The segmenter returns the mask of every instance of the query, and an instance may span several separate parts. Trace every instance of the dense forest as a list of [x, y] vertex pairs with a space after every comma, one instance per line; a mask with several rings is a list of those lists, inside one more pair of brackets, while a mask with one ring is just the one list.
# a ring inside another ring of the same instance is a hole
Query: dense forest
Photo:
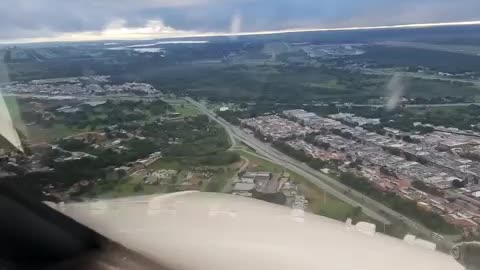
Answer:
[[368, 46], [365, 54], [348, 58], [351, 59], [360, 60], [369, 63], [375, 64], [381, 67], [411, 67], [415, 69], [420, 66], [429, 68], [433, 70], [457, 74], [460, 73], [476, 71], [480, 71], [480, 56], [440, 51], [412, 48], [400, 47], [378, 46]]
[[[111, 75], [113, 84], [136, 81], [149, 83], [163, 92], [177, 95], [207, 98], [218, 101], [250, 102], [255, 101], [266, 101], [283, 103], [340, 102], [367, 103], [371, 100], [387, 96], [386, 86], [392, 75], [371, 75], [351, 70], [344, 67], [355, 63], [373, 65], [379, 67], [396, 67], [409, 68], [428, 67], [446, 72], [480, 71], [479, 56], [429, 50], [380, 46], [367, 46], [366, 54], [329, 59], [307, 59], [300, 63], [293, 63], [282, 60], [281, 54], [275, 64], [269, 63], [271, 57], [263, 51], [266, 44], [261, 42], [230, 41], [201, 44], [165, 45], [166, 54], [136, 54], [126, 50], [108, 50], [100, 46], [79, 47], [75, 50], [68, 46], [41, 49], [46, 50], [57, 57], [40, 61], [31, 60], [6, 64], [9, 70], [10, 80], [21, 81], [46, 78], [93, 75]], [[478, 92], [478, 87], [468, 83], [421, 79], [417, 78], [408, 81], [405, 95], [409, 97], [419, 97], [433, 103], [437, 99], [449, 97], [474, 99]], [[25, 49], [30, 53], [34, 55], [35, 49]], [[250, 65], [248, 60], [258, 61]], [[232, 61], [236, 57], [242, 61]], [[99, 54], [103, 57], [92, 57]]]
[[[236, 153], [226, 151], [230, 145], [224, 130], [220, 127], [209, 121], [208, 117], [202, 115], [189, 118], [184, 121], [156, 122], [146, 124], [140, 128], [145, 139], [141, 140], [134, 138], [121, 144], [128, 149], [119, 153], [109, 149], [92, 148], [90, 144], [74, 139], [63, 139], [58, 141], [58, 145], [62, 148], [69, 151], [81, 151], [92, 155], [97, 158], [86, 158], [64, 162], [54, 162], [60, 153], [51, 149], [43, 155], [42, 164], [54, 168], [54, 173], [47, 181], [67, 187], [80, 180], [102, 178], [106, 168], [123, 166], [135, 160], [147, 157], [150, 153], [161, 151], [164, 160], [177, 161], [183, 164], [194, 166], [217, 165], [231, 164], [240, 160], [240, 156]], [[138, 130], [138, 125], [122, 125], [127, 131], [134, 132]], [[104, 132], [109, 136], [110, 129], [106, 128]]]

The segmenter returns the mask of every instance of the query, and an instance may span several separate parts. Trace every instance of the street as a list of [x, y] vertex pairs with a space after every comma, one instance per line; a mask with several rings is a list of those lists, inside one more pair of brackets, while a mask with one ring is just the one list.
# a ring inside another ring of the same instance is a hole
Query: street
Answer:
[[269, 160], [278, 164], [304, 177], [309, 181], [330, 194], [355, 207], [360, 206], [365, 214], [385, 224], [391, 224], [390, 220], [383, 216], [384, 213], [397, 220], [400, 220], [410, 227], [414, 231], [422, 233], [431, 236], [433, 231], [421, 225], [405, 216], [378, 202], [367, 197], [343, 184], [329, 176], [318, 171], [280, 152], [269, 145], [244, 132], [237, 127], [227, 122], [214, 113], [210, 111], [202, 104], [192, 99], [187, 97], [186, 100], [194, 105], [213, 120], [225, 128], [230, 137], [241, 141]]

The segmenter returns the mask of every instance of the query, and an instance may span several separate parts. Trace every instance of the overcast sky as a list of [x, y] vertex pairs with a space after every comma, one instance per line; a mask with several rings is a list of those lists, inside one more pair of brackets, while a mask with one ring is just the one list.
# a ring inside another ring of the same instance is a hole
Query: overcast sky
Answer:
[[137, 33], [148, 35], [168, 36], [178, 34], [187, 34], [228, 32], [232, 30], [244, 32], [288, 29], [295, 28], [320, 28], [387, 25], [441, 22], [472, 21], [480, 21], [480, 0], [474, 0], [266, 0], [0, 0], [0, 40], [10, 40], [36, 38], [75, 37], [80, 39], [87, 35], [96, 35], [102, 38], [119, 38]]

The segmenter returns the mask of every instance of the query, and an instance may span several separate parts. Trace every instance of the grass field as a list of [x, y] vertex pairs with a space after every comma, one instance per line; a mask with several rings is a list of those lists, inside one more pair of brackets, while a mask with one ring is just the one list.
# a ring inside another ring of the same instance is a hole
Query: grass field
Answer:
[[[259, 171], [269, 171], [275, 173], [289, 172], [291, 180], [299, 185], [299, 187], [304, 193], [309, 202], [309, 210], [313, 213], [332, 218], [337, 220], [344, 221], [348, 218], [354, 215], [355, 208], [340, 200], [335, 197], [330, 195], [314, 185], [308, 182], [305, 178], [285, 169], [281, 166], [244, 151], [239, 151], [237, 152], [250, 161], [250, 170]], [[360, 214], [356, 219], [370, 222], [369, 218], [362, 214]]]
[[145, 169], [154, 170], [166, 169], [183, 170], [188, 168], [188, 167], [178, 161], [174, 160], [158, 159], [158, 160], [154, 162]]
[[69, 136], [85, 132], [88, 130], [86, 129], [80, 129], [70, 128], [64, 125], [60, 124], [56, 124], [49, 128], [44, 128], [37, 125], [26, 126], [26, 135], [25, 133], [27, 139], [34, 143], [47, 142], [51, 142], [57, 139], [63, 138]]
[[[150, 170], [172, 169], [178, 171], [178, 175], [166, 184], [155, 185], [143, 184], [143, 175], [131, 175], [126, 180], [108, 183], [104, 181], [96, 185], [92, 191], [88, 192], [87, 196], [93, 196], [99, 198], [114, 198], [139, 195], [143, 195], [163, 193], [178, 191], [178, 186], [192, 167], [183, 164], [177, 161], [171, 160], [159, 159], [145, 169]], [[201, 191], [216, 192], [221, 192], [228, 183], [231, 178], [237, 173], [238, 169], [243, 163], [241, 161], [227, 166], [209, 166], [208, 168], [220, 170], [207, 180], [208, 179], [202, 179], [202, 184], [197, 188]]]
[[250, 160], [250, 164], [256, 164], [255, 170], [261, 171], [264, 170], [277, 173], [286, 171], [290, 173], [291, 179], [298, 184], [308, 201], [308, 208], [312, 213], [338, 220], [343, 222], [348, 218], [352, 218], [353, 222], [363, 221], [375, 224], [377, 228], [377, 231], [396, 237], [401, 238], [410, 231], [405, 224], [399, 223], [394, 223], [384, 228], [384, 224], [380, 223], [366, 215], [362, 212], [358, 213], [358, 209], [350, 205], [327, 193], [302, 177], [290, 171], [286, 170], [282, 167], [248, 152], [242, 151], [237, 152]]
[[[130, 176], [127, 180], [117, 182], [114, 186], [110, 186], [105, 184], [97, 184], [92, 191], [90, 191], [88, 195], [93, 195], [97, 198], [101, 199], [112, 198], [117, 198], [130, 196], [143, 195], [162, 193], [166, 192], [165, 191], [165, 186], [155, 185], [148, 185], [142, 184], [142, 178], [138, 177]], [[136, 189], [137, 184], [141, 186], [141, 189], [137, 190]]]
[[176, 112], [180, 114], [184, 117], [193, 116], [201, 114], [201, 113], [197, 108], [192, 105], [188, 104], [182, 104], [180, 105], [173, 105], [173, 108], [174, 106]]

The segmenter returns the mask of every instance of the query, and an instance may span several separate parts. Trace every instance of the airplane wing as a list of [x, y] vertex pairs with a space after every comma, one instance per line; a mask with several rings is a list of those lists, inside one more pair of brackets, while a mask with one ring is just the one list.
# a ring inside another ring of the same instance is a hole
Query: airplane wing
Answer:
[[433, 250], [431, 243], [411, 237], [407, 242], [375, 232], [373, 224], [363, 223], [354, 225], [349, 222], [345, 223], [298, 210], [253, 199], [225, 194], [192, 192], [181, 192], [171, 194], [134, 197], [81, 203], [52, 205], [58, 210], [84, 224], [111, 239], [172, 269], [200, 270], [221, 269], [243, 270], [248, 269], [276, 270], [289, 269], [352, 269], [389, 270], [420, 269], [450, 270], [465, 269], [452, 256]]

